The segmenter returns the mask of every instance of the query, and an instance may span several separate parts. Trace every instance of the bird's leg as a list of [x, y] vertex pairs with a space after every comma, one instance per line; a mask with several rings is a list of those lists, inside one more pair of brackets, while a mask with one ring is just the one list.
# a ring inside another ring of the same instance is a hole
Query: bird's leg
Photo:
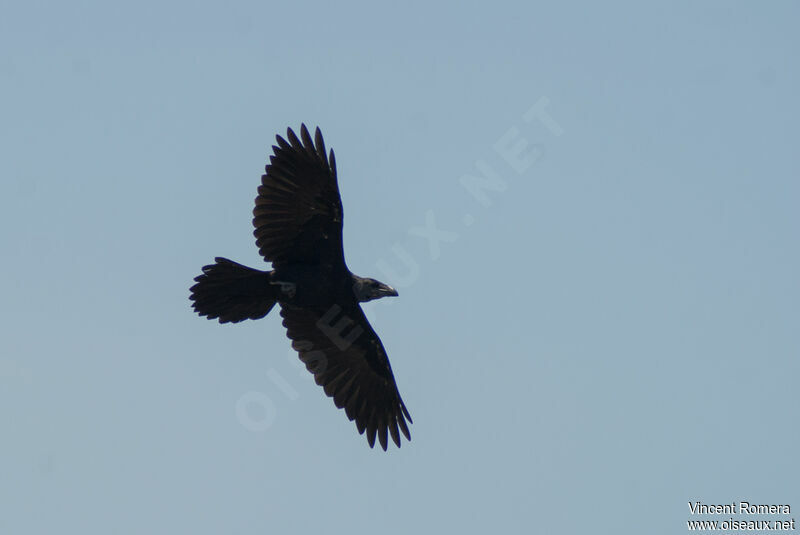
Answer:
[[294, 297], [296, 293], [296, 284], [291, 282], [281, 281], [273, 281], [269, 284], [275, 285], [279, 285], [282, 293], [286, 295], [290, 298]]

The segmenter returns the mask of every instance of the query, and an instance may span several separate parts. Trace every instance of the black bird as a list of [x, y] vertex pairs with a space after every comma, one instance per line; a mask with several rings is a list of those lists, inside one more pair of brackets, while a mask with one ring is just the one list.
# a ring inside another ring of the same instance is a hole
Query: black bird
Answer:
[[317, 128], [313, 142], [305, 125], [301, 125], [300, 140], [291, 129], [287, 129], [287, 140], [279, 136], [255, 199], [254, 220], [256, 243], [263, 258], [272, 263], [273, 271], [259, 271], [217, 256], [214, 264], [205, 266], [190, 290], [194, 310], [200, 315], [224, 323], [263, 318], [278, 303], [293, 348], [338, 408], [344, 408], [348, 418], [354, 420], [360, 435], [365, 432], [370, 447], [374, 447], [376, 434], [383, 449], [387, 450], [387, 433], [400, 448], [400, 431], [410, 441], [408, 425], [412, 420], [399, 394], [384, 347], [358, 303], [398, 294], [392, 287], [370, 278], [362, 278], [351, 273], [345, 263], [342, 238], [343, 210], [338, 187], [334, 152], [326, 153], [321, 131]]

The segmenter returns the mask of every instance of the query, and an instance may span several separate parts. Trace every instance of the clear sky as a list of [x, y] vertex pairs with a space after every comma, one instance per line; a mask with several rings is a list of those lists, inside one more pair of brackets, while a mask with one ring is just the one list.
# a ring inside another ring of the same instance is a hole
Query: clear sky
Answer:
[[[691, 502], [785, 504], [800, 518], [800, 446], [799, 181], [800, 5], [795, 2], [715, 2], [407, 3], [396, 5], [281, 2], [78, 2], [6, 3], [0, 23], [0, 170], [0, 227], [2, 292], [0, 311], [0, 532], [10, 534], [504, 533], [684, 533]], [[223, 326], [193, 315], [187, 293], [194, 276], [217, 255], [262, 268], [252, 234], [252, 202], [275, 135], [302, 123], [320, 127], [336, 153], [345, 213], [345, 251], [351, 270], [396, 285], [401, 295], [366, 308], [389, 354], [401, 393], [414, 419], [411, 442], [387, 452], [369, 449], [365, 440], [301, 367], [275, 313], [257, 322]]]

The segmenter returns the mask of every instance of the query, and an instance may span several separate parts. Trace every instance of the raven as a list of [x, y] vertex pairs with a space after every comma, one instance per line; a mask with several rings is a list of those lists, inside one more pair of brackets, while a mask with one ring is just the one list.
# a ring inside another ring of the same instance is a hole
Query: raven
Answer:
[[334, 152], [326, 153], [321, 131], [317, 127], [314, 141], [303, 123], [299, 139], [291, 128], [287, 129], [287, 140], [279, 136], [260, 184], [253, 212], [254, 235], [261, 255], [272, 264], [273, 271], [256, 270], [221, 257], [215, 258], [215, 264], [205, 266], [190, 290], [194, 310], [200, 315], [224, 323], [263, 318], [278, 303], [284, 326], [295, 350], [315, 380], [356, 425], [360, 435], [365, 433], [370, 447], [374, 447], [376, 433], [383, 450], [387, 450], [387, 433], [400, 448], [400, 431], [410, 441], [408, 424], [413, 421], [400, 396], [386, 352], [379, 338], [367, 320], [359, 303], [399, 294], [392, 287], [370, 278], [363, 278], [351, 273], [345, 264], [342, 238], [343, 210], [338, 187]]

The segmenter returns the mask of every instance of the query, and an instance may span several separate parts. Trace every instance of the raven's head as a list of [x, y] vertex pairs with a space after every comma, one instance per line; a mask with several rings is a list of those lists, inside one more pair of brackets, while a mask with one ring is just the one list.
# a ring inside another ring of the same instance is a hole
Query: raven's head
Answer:
[[354, 284], [353, 287], [354, 294], [359, 302], [365, 302], [384, 297], [393, 296], [398, 296], [398, 292], [392, 287], [388, 285], [371, 278], [363, 278], [352, 274]]

